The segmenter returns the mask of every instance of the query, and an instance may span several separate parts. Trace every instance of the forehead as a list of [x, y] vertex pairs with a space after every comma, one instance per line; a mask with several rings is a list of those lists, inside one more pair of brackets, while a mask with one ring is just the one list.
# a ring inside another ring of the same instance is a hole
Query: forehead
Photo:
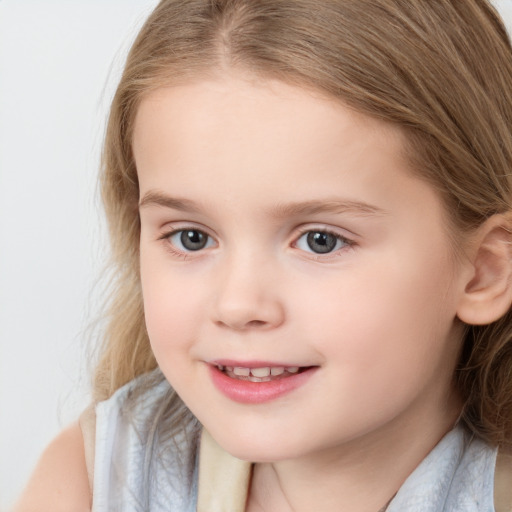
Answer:
[[[271, 80], [257, 82], [239, 78], [198, 81], [154, 91], [142, 100], [136, 117], [133, 146], [139, 177], [145, 180], [148, 169], [153, 174], [172, 169], [176, 173], [183, 169], [192, 180], [194, 173], [208, 170], [220, 179], [223, 172], [238, 169], [239, 174], [256, 172], [276, 177], [288, 169], [310, 169], [317, 175], [325, 168], [339, 167], [340, 171], [351, 166], [354, 172], [364, 175], [366, 166], [384, 168], [383, 158], [393, 160], [394, 167], [399, 160], [401, 168], [407, 168], [402, 131], [396, 127], [361, 114], [347, 107], [338, 100], [314, 91]], [[342, 153], [344, 158], [332, 161]]]
[[[332, 129], [334, 124], [341, 130], [348, 125], [357, 125], [370, 131], [377, 131], [389, 139], [394, 138], [397, 142], [402, 136], [402, 132], [398, 127], [363, 114], [347, 106], [340, 100], [310, 87], [301, 87], [276, 80], [265, 78], [255, 78], [250, 75], [243, 75], [193, 80], [173, 86], [159, 88], [143, 96], [136, 118], [136, 127], [141, 128], [145, 118], [164, 108], [177, 120], [207, 126], [222, 120], [224, 133], [232, 126], [243, 122], [247, 117], [267, 127], [278, 128], [278, 120], [287, 120], [295, 125], [295, 130], [309, 136], [316, 132], [319, 126]], [[255, 131], [250, 135], [256, 135], [258, 124], [254, 124]], [[290, 128], [283, 123], [283, 127]], [[308, 132], [309, 127], [314, 128]]]

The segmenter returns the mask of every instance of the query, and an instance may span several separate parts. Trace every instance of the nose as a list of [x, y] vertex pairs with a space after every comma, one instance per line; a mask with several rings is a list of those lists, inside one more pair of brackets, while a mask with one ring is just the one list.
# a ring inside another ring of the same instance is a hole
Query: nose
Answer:
[[240, 331], [255, 330], [266, 330], [278, 327], [284, 322], [285, 316], [284, 306], [280, 298], [272, 270], [270, 265], [248, 255], [235, 260], [226, 261], [224, 267], [217, 275], [217, 291], [214, 301], [213, 321], [217, 325]]

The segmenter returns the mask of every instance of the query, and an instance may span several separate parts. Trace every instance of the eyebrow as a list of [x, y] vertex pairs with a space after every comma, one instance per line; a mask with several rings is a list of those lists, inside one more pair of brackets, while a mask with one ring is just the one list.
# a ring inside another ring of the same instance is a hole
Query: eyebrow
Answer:
[[172, 197], [158, 191], [148, 191], [139, 202], [139, 209], [152, 206], [159, 206], [177, 210], [192, 213], [201, 213], [201, 208], [196, 203], [188, 199]]
[[322, 200], [312, 200], [308, 201], [279, 204], [273, 207], [270, 212], [272, 216], [279, 218], [296, 216], [297, 215], [312, 215], [322, 213], [329, 213], [338, 214], [347, 213], [364, 216], [383, 215], [389, 213], [385, 210], [364, 202], [334, 198], [327, 198]]
[[[278, 204], [272, 207], [269, 212], [269, 216], [277, 218], [282, 218], [291, 217], [299, 215], [312, 215], [324, 213], [330, 213], [337, 214], [348, 213], [360, 216], [369, 216], [384, 215], [390, 212], [385, 210], [361, 201], [346, 200], [337, 198], [327, 198], [323, 200], [311, 200], [307, 201]], [[159, 206], [190, 213], [200, 213], [204, 210], [196, 203], [188, 199], [176, 197], [172, 197], [159, 191], [152, 190], [147, 192], [139, 202], [139, 209], [152, 206]]]

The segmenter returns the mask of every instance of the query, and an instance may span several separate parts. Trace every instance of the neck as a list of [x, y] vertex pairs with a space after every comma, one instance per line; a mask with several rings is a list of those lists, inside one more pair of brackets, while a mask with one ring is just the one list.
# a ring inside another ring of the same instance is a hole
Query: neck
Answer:
[[434, 422], [431, 414], [421, 416], [414, 422], [410, 422], [410, 416], [399, 418], [366, 435], [337, 447], [330, 447], [321, 452], [291, 460], [255, 464], [247, 512], [271, 511], [288, 512], [299, 512], [315, 510], [329, 511], [349, 510], [353, 512], [379, 512], [384, 509], [406, 479], [446, 433], [453, 427], [459, 413], [458, 401], [453, 400]]

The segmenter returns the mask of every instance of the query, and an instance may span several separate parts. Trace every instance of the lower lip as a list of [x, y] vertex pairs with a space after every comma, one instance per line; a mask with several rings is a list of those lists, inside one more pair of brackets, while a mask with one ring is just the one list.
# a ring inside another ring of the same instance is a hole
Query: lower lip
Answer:
[[295, 390], [305, 384], [318, 367], [311, 367], [299, 373], [290, 375], [289, 377], [263, 382], [254, 382], [235, 379], [228, 376], [217, 368], [216, 366], [210, 365], [210, 373], [214, 384], [218, 390], [230, 399], [236, 402], [250, 404], [255, 404], [268, 402], [276, 399]]

